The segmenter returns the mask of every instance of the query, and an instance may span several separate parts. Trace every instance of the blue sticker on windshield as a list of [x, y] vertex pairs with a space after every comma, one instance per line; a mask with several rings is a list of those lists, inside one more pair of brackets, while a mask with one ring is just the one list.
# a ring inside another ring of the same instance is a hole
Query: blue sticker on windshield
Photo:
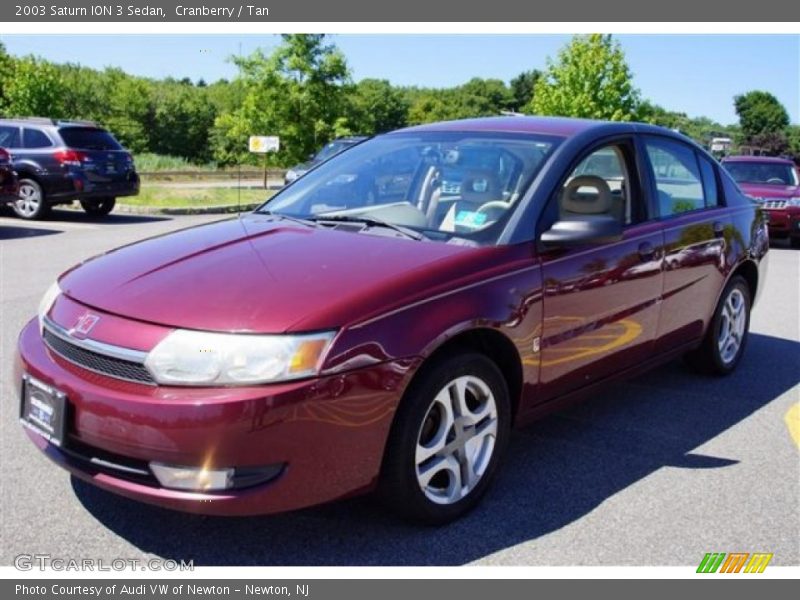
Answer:
[[468, 211], [459, 211], [455, 218], [455, 224], [461, 226], [475, 228], [482, 226], [487, 221], [487, 214], [482, 212]]

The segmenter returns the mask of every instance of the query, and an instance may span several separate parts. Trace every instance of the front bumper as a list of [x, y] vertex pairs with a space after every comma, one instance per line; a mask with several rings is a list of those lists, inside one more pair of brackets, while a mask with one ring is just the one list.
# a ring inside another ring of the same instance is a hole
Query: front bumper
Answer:
[[765, 209], [764, 211], [768, 216], [768, 227], [770, 236], [775, 238], [800, 237], [800, 207], [788, 207], [781, 209]]
[[[392, 417], [416, 361], [386, 362], [350, 372], [291, 383], [231, 388], [184, 388], [146, 385], [118, 380], [90, 372], [61, 359], [45, 346], [34, 319], [20, 333], [14, 373], [19, 382], [24, 372], [63, 391], [69, 400], [67, 436], [61, 449], [26, 429], [31, 440], [50, 458], [79, 477], [105, 489], [141, 501], [183, 511], [219, 515], [268, 514], [313, 505], [369, 490], [376, 482]], [[283, 464], [280, 475], [269, 482], [244, 489], [202, 493], [166, 489], [146, 478], [129, 476], [79, 459], [92, 451], [112, 461], [142, 465], [154, 461], [176, 465], [241, 468]]]

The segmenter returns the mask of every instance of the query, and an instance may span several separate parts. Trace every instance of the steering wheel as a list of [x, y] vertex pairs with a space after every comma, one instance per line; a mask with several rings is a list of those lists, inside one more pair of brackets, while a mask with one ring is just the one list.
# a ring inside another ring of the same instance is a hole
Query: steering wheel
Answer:
[[[486, 214], [487, 216], [487, 221], [496, 220], [499, 215], [508, 210], [510, 205], [508, 202], [500, 200], [493, 200], [485, 203], [478, 207], [476, 212]], [[492, 211], [498, 211], [498, 215], [492, 216]]]
[[778, 184], [780, 185], [785, 184], [785, 181], [779, 178], [775, 177], [769, 179], [765, 182], [768, 184]]

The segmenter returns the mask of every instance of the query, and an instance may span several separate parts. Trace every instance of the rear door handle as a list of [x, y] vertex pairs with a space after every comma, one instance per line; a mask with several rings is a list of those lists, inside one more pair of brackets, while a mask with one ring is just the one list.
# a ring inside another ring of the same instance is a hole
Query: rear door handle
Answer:
[[645, 241], [640, 244], [638, 248], [638, 253], [641, 260], [646, 261], [651, 260], [655, 252], [655, 246], [650, 242]]

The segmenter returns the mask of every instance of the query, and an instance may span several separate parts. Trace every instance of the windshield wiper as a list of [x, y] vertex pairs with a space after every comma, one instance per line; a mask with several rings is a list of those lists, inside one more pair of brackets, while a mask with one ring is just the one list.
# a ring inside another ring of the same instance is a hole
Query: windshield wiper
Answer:
[[410, 228], [388, 222], [373, 216], [352, 214], [334, 214], [332, 215], [318, 215], [311, 218], [317, 222], [341, 222], [362, 223], [369, 226], [387, 228], [399, 233], [408, 238], [419, 241], [426, 239], [426, 236]]
[[319, 226], [314, 219], [307, 219], [299, 217], [289, 215], [282, 213], [275, 212], [268, 210], [256, 210], [256, 214], [271, 216], [273, 217], [290, 221], [307, 226], [315, 228]]

